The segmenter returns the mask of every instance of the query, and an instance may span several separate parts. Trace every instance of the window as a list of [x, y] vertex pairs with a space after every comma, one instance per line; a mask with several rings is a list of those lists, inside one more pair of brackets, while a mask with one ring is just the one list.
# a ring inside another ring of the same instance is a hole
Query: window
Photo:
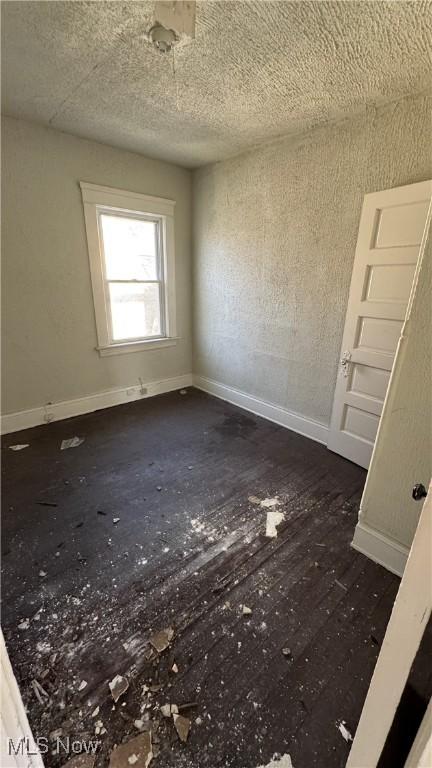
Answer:
[[98, 340], [98, 351], [102, 356], [176, 344], [175, 319], [174, 264], [174, 201], [147, 196], [81, 182], [87, 235]]

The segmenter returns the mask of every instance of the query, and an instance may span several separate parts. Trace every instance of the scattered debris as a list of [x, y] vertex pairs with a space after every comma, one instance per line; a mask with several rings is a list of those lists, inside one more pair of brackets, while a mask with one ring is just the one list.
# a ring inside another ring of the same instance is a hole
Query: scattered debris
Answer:
[[290, 648], [286, 647], [282, 649], [282, 653], [286, 658], [291, 659], [293, 658], [293, 656]]
[[57, 507], [58, 505], [57, 503], [44, 501], [36, 501], [36, 504], [43, 506], [52, 507]]
[[195, 724], [197, 725], [201, 725], [203, 721], [201, 717], [199, 715], [195, 720]]
[[95, 735], [99, 735], [104, 729], [103, 723], [101, 720], [97, 720], [95, 724]]
[[185, 395], [188, 394], [187, 390], [185, 389], [181, 389], [180, 392], [181, 395]]
[[113, 519], [113, 523], [116, 524], [120, 521], [120, 518], [116, 517], [114, 518]]
[[18, 625], [18, 629], [21, 630], [27, 630], [29, 627], [30, 621], [31, 620], [27, 618], [24, 620], [19, 624]]
[[88, 684], [86, 680], [83, 680], [80, 684], [78, 688], [78, 691], [80, 691], [84, 690], [87, 686]]
[[277, 527], [284, 519], [284, 512], [270, 511], [267, 512], [266, 527], [266, 531], [265, 535], [270, 538], [277, 537]]
[[175, 663], [174, 663], [171, 668], [171, 671], [176, 674], [178, 673], [179, 669], [178, 670], [178, 665]]
[[47, 572], [46, 572], [42, 570], [40, 570], [39, 573], [39, 577], [43, 578], [47, 576]]
[[95, 761], [96, 759], [96, 755], [93, 755], [81, 753], [68, 760], [66, 764], [63, 765], [62, 768], [94, 768]]
[[158, 492], [159, 490], [159, 492], [162, 491], [162, 486], [157, 486], [158, 487], [156, 488]]
[[110, 756], [109, 768], [128, 768], [129, 765], [135, 765], [136, 768], [147, 768], [153, 757], [151, 732], [147, 731], [137, 736], [125, 743], [114, 748]]
[[252, 614], [252, 609], [245, 605], [243, 605], [242, 611], [243, 615], [248, 615]]
[[173, 718], [175, 727], [179, 737], [182, 742], [186, 742], [188, 737], [191, 726], [191, 721], [183, 716], [178, 714], [173, 714]]
[[29, 447], [29, 444], [17, 444], [15, 445], [9, 446], [10, 449], [14, 451], [19, 451]]
[[261, 501], [257, 496], [253, 496], [253, 495], [248, 497], [248, 501], [253, 504], [260, 504], [261, 502]]
[[76, 436], [75, 437], [68, 439], [66, 439], [62, 440], [61, 445], [61, 450], [65, 450], [70, 448], [74, 448], [79, 446], [84, 442], [85, 438], [80, 438]]
[[276, 497], [270, 498], [266, 498], [260, 502], [261, 507], [266, 508], [271, 508], [278, 505], [280, 502], [279, 503], [279, 498], [277, 495]]
[[144, 721], [139, 719], [135, 719], [137, 720], [134, 720], [134, 727], [141, 731], [144, 727]]
[[49, 699], [49, 695], [47, 692], [36, 679], [33, 679], [31, 683], [31, 687], [32, 687], [37, 699], [38, 699], [39, 703], [44, 704], [44, 698]]
[[259, 768], [294, 768], [289, 753], [279, 757], [276, 753], [270, 762], [265, 766], [259, 766]]
[[353, 740], [353, 738], [350, 732], [346, 727], [346, 723], [343, 719], [337, 726], [343, 738], [348, 742]]
[[117, 702], [120, 697], [126, 692], [129, 686], [128, 680], [126, 678], [119, 675], [117, 675], [109, 682], [109, 686], [114, 702]]
[[100, 708], [98, 705], [91, 714], [92, 719], [93, 718], [97, 716], [99, 714]]
[[59, 728], [54, 730], [49, 733], [49, 737], [51, 741], [54, 741], [60, 738], [63, 734], [63, 729], [61, 728]]
[[190, 701], [192, 702], [187, 702], [180, 705], [178, 705], [178, 711], [180, 712], [187, 709], [194, 708], [198, 706], [198, 702], [194, 701]]
[[179, 711], [178, 706], [175, 704], [171, 704], [167, 703], [169, 704], [162, 705], [160, 709], [164, 717], [171, 717], [171, 715], [178, 715]]
[[171, 626], [158, 632], [151, 636], [149, 642], [155, 649], [158, 653], [162, 653], [166, 648], [168, 648], [174, 636], [174, 630]]
[[337, 580], [335, 580], [335, 584], [341, 588], [346, 591], [348, 591], [348, 589], [344, 584]]

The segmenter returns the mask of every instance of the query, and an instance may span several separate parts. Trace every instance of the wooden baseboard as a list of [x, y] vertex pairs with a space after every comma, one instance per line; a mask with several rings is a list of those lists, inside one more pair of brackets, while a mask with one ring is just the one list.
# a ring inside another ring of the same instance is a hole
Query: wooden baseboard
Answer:
[[193, 385], [197, 388], [278, 424], [318, 442], [326, 445], [328, 438], [328, 427], [321, 423], [292, 412], [286, 409], [267, 402], [236, 389], [202, 376], [193, 375]]
[[401, 577], [403, 574], [409, 552], [408, 548], [395, 541], [364, 523], [360, 520], [356, 527], [352, 544], [351, 546], [357, 551], [367, 556], [375, 562], [383, 566], [393, 573]]
[[23, 411], [3, 415], [1, 433], [7, 434], [51, 422], [65, 419], [94, 411], [180, 389], [192, 385], [192, 373], [179, 376], [159, 381], [146, 383], [143, 387], [135, 385], [93, 394], [80, 398], [51, 404]]

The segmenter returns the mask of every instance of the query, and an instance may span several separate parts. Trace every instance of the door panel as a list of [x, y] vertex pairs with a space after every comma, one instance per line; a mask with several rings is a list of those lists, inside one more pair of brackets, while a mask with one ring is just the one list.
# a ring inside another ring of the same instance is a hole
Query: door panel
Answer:
[[416, 263], [409, 264], [390, 264], [372, 265], [368, 267], [367, 276], [367, 284], [364, 299], [365, 301], [407, 303], [415, 269]]
[[356, 395], [369, 397], [379, 401], [382, 405], [387, 390], [389, 379], [389, 372], [381, 369], [355, 363], [352, 367], [352, 373], [350, 385], [348, 392]]
[[394, 355], [400, 335], [402, 327], [402, 321], [379, 318], [359, 317], [359, 330], [356, 344], [357, 350], [378, 351]]
[[418, 245], [421, 241], [422, 236], [427, 213], [428, 203], [423, 201], [409, 205], [403, 204], [380, 209], [378, 215], [378, 225], [376, 231], [375, 248], [400, 247], [414, 245]]
[[336, 386], [328, 447], [368, 469], [397, 347], [406, 313], [415, 274], [432, 191], [432, 181], [420, 183], [365, 195], [360, 223], [347, 312], [341, 354], [341, 365]]

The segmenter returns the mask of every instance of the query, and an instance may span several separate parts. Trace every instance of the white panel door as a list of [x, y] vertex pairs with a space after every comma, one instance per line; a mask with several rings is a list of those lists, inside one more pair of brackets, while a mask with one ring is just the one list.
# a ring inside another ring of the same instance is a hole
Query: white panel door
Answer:
[[328, 448], [368, 469], [396, 350], [407, 309], [432, 194], [432, 181], [418, 183], [369, 194], [365, 196], [362, 210], [343, 338], [340, 364], [335, 393], [328, 444]]

